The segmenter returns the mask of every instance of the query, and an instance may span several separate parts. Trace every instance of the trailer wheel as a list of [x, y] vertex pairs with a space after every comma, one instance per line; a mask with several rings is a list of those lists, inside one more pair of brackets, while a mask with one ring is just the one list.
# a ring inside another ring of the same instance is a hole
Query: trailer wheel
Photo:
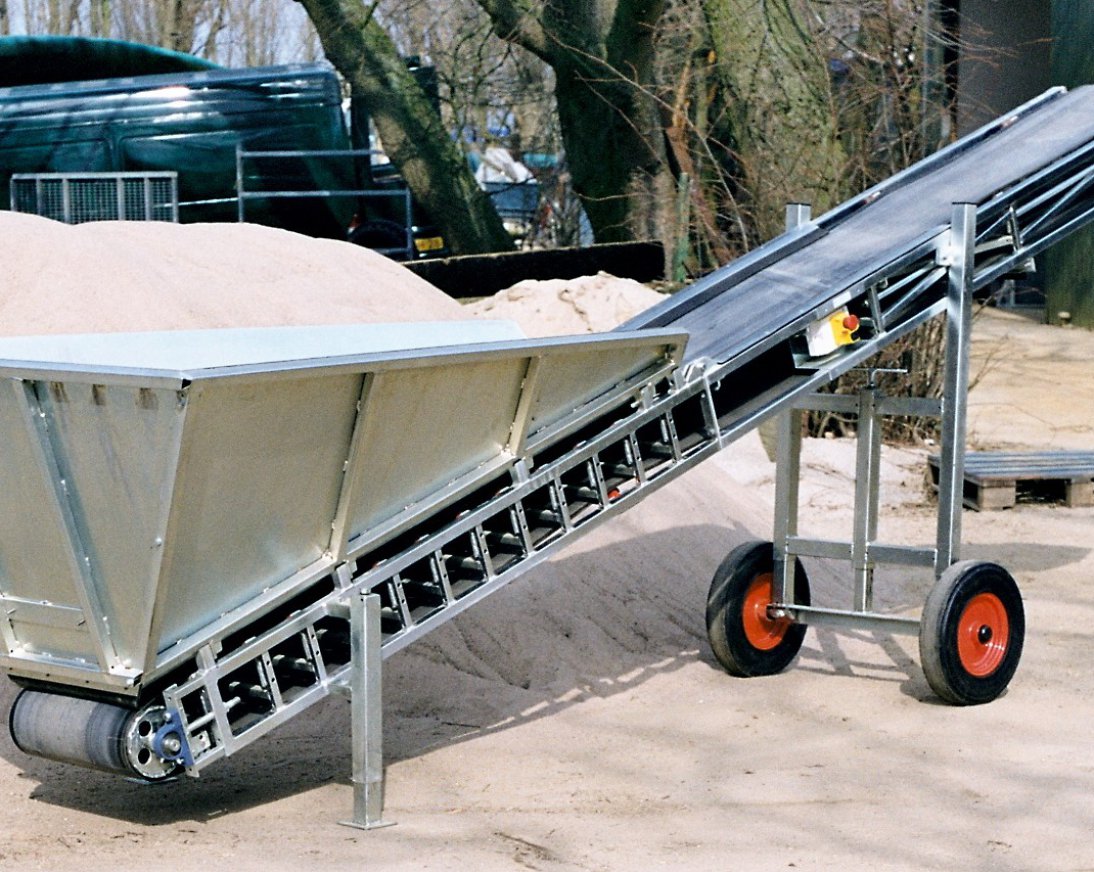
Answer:
[[1011, 575], [1001, 566], [988, 562], [965, 561], [948, 567], [929, 594], [922, 615], [919, 641], [922, 666], [930, 687], [942, 700], [955, 705], [982, 704], [995, 699], [1006, 689], [1018, 666], [1024, 642], [1024, 611], [1019, 589]]
[[[771, 619], [767, 608], [774, 598], [774, 551], [772, 543], [755, 541], [739, 545], [725, 558], [713, 578], [707, 600], [706, 617], [708, 636], [715, 657], [730, 674], [741, 677], [769, 675], [783, 671], [798, 654], [804, 639], [806, 626], [786, 618]], [[795, 560], [795, 603], [808, 606], [810, 600], [808, 580], [800, 561]]]

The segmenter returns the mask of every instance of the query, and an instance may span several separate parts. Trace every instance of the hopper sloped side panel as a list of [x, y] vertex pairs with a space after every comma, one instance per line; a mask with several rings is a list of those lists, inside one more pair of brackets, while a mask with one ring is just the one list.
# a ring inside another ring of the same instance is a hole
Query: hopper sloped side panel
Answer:
[[17, 671], [29, 664], [67, 664], [95, 668], [99, 661], [97, 644], [89, 631], [72, 544], [66, 532], [47, 466], [48, 446], [43, 445], [42, 432], [32, 419], [37, 413], [28, 402], [24, 382], [18, 379], [0, 380], [0, 441], [5, 461], [0, 466], [0, 590], [2, 609], [0, 623], [4, 643], [3, 664]]
[[161, 652], [213, 623], [223, 614], [248, 603], [270, 588], [326, 558], [363, 377], [358, 371], [307, 376], [289, 371], [257, 378], [243, 376], [192, 383], [153, 626], [156, 650]]
[[117, 670], [138, 672], [145, 661], [166, 523], [184, 413], [178, 389], [142, 387], [132, 384], [92, 384], [83, 379], [55, 383], [41, 394], [40, 407], [47, 420], [75, 531], [86, 559], [86, 582], [93, 587], [92, 598], [101, 612], [98, 618], [111, 665]]
[[377, 372], [369, 377], [351, 476], [352, 505], [347, 506], [349, 541], [367, 533], [416, 502], [434, 494], [461, 478], [500, 458], [509, 440], [529, 360], [523, 355], [500, 359], [456, 361], [419, 368]]
[[682, 348], [678, 335], [667, 339], [649, 334], [634, 334], [605, 340], [595, 338], [550, 340], [502, 354], [456, 356], [410, 369], [381, 370], [369, 376], [342, 509], [343, 522], [336, 524], [336, 553], [354, 553], [368, 542], [384, 538], [422, 513], [455, 501], [472, 490], [495, 483], [503, 488], [514, 465], [521, 456], [530, 427], [547, 439], [552, 425], [578, 426], [598, 403], [616, 404], [626, 401], [651, 375], [671, 369]]
[[671, 348], [647, 344], [635, 347], [607, 344], [589, 347], [563, 355], [550, 355], [542, 359], [531, 399], [526, 429], [530, 437], [544, 433], [585, 405], [601, 397], [626, 394], [631, 386], [642, 383], [659, 368], [667, 368], [670, 363]]

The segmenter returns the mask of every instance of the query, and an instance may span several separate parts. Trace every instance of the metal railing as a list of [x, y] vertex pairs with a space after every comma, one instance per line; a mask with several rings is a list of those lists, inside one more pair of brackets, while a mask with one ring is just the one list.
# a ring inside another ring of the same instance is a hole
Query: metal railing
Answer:
[[236, 186], [238, 206], [238, 222], [246, 222], [246, 203], [251, 200], [272, 199], [329, 198], [341, 197], [401, 199], [404, 217], [405, 245], [393, 248], [373, 248], [378, 252], [387, 255], [401, 254], [412, 260], [415, 253], [411, 228], [413, 224], [411, 194], [407, 187], [391, 190], [351, 188], [330, 188], [266, 190], [247, 190], [246, 163], [265, 160], [310, 159], [349, 159], [374, 156], [382, 153], [375, 150], [367, 149], [249, 151], [239, 146], [236, 158]]
[[10, 206], [12, 211], [36, 214], [70, 224], [104, 220], [160, 221], [177, 222], [179, 217], [178, 176], [176, 172], [138, 172], [28, 173], [15, 174], [11, 177]]

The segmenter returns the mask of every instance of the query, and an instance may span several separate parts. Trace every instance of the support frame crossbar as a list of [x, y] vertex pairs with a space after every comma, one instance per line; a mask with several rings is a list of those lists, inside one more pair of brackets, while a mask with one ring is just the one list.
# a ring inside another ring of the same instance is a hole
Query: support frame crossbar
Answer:
[[[770, 615], [809, 624], [906, 632], [919, 626], [918, 620], [874, 613], [874, 570], [879, 563], [932, 567], [936, 578], [959, 559], [964, 470], [972, 301], [977, 212], [975, 204], [954, 204], [950, 237], [940, 255], [947, 262], [946, 337], [943, 393], [940, 402], [929, 398], [884, 397], [877, 389], [872, 370], [867, 385], [855, 396], [819, 394], [801, 398], [780, 423], [776, 487], [775, 551], [776, 583]], [[936, 544], [933, 549], [877, 543], [880, 485], [881, 419], [887, 415], [906, 414], [910, 411], [941, 416], [942, 436]], [[807, 539], [798, 536], [798, 481], [801, 463], [802, 411], [808, 409], [856, 414], [858, 425], [852, 541], [844, 542]], [[848, 560], [853, 570], [852, 603], [848, 610], [803, 605], [794, 601], [794, 559], [804, 556]]]

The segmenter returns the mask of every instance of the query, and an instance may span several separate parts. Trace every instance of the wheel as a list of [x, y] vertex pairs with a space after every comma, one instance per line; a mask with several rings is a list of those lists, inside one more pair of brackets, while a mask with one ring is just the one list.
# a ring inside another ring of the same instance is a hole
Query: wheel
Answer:
[[[786, 618], [772, 619], [766, 609], [773, 599], [774, 581], [774, 549], [772, 543], [755, 541], [739, 545], [725, 558], [713, 578], [707, 600], [706, 617], [708, 636], [713, 653], [724, 668], [732, 675], [746, 677], [776, 674], [785, 669], [800, 651], [807, 626]], [[795, 560], [794, 598], [798, 605], [810, 604], [808, 579], [800, 562]]]
[[1011, 575], [999, 565], [988, 562], [965, 561], [949, 567], [928, 595], [922, 616], [919, 639], [921, 662], [930, 687], [944, 701], [957, 705], [982, 704], [995, 699], [1005, 690], [1014, 674], [1021, 656], [1025, 626], [1023, 605], [1018, 587]]
[[396, 260], [407, 260], [407, 232], [405, 227], [394, 221], [383, 219], [376, 219], [362, 223], [349, 234], [349, 241], [354, 244], [369, 248], [390, 252], [388, 256]]

